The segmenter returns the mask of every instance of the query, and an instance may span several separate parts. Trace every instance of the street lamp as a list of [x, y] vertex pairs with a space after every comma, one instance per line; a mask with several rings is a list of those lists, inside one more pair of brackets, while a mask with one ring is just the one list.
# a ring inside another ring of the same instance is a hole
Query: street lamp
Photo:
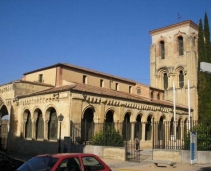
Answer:
[[59, 131], [59, 140], [58, 153], [62, 152], [61, 151], [61, 123], [63, 120], [64, 117], [61, 113], [58, 117], [58, 121], [60, 122]]

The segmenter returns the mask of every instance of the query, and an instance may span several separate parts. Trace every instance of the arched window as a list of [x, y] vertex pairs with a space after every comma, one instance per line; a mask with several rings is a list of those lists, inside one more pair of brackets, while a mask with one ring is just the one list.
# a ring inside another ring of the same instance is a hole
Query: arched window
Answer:
[[179, 86], [180, 88], [184, 87], [184, 76], [183, 71], [180, 71], [179, 74]]
[[44, 124], [42, 116], [42, 113], [38, 113], [38, 116], [36, 124], [36, 139], [43, 139], [44, 137]]
[[57, 116], [55, 111], [53, 112], [51, 112], [50, 117], [48, 124], [48, 139], [51, 140], [57, 140], [57, 136], [58, 124]]
[[160, 53], [161, 59], [165, 59], [165, 45], [164, 41], [160, 41]]
[[28, 138], [32, 138], [32, 126], [31, 115], [32, 114], [28, 113], [26, 124], [25, 137]]
[[184, 55], [184, 47], [183, 38], [184, 37], [180, 36], [178, 38], [178, 44], [179, 56]]
[[168, 78], [167, 73], [164, 73], [163, 77], [164, 89], [167, 89], [168, 87]]

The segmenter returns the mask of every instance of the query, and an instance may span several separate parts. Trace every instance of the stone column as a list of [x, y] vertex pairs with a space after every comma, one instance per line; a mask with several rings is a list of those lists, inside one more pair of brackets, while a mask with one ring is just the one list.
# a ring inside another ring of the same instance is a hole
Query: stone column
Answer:
[[131, 122], [131, 139], [132, 143], [134, 140], [134, 136], [135, 126], [135, 122]]
[[146, 131], [145, 133], [146, 127], [146, 122], [143, 122], [142, 125], [142, 140], [145, 141], [145, 137]]

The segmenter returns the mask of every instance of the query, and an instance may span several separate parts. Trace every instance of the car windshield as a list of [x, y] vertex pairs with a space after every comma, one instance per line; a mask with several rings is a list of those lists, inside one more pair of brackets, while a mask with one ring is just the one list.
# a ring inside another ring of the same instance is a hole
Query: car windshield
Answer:
[[16, 170], [19, 171], [50, 171], [51, 169], [55, 164], [58, 160], [58, 158], [53, 158], [50, 156], [36, 156], [38, 157], [34, 157], [25, 163], [20, 167]]

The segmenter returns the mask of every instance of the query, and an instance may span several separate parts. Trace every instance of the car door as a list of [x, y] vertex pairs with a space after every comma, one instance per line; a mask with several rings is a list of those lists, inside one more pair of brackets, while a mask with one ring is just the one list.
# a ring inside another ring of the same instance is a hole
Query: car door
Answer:
[[81, 168], [81, 166], [80, 161], [78, 157], [71, 156], [71, 157], [66, 158], [62, 159], [58, 166], [57, 166], [55, 171], [82, 171]]

